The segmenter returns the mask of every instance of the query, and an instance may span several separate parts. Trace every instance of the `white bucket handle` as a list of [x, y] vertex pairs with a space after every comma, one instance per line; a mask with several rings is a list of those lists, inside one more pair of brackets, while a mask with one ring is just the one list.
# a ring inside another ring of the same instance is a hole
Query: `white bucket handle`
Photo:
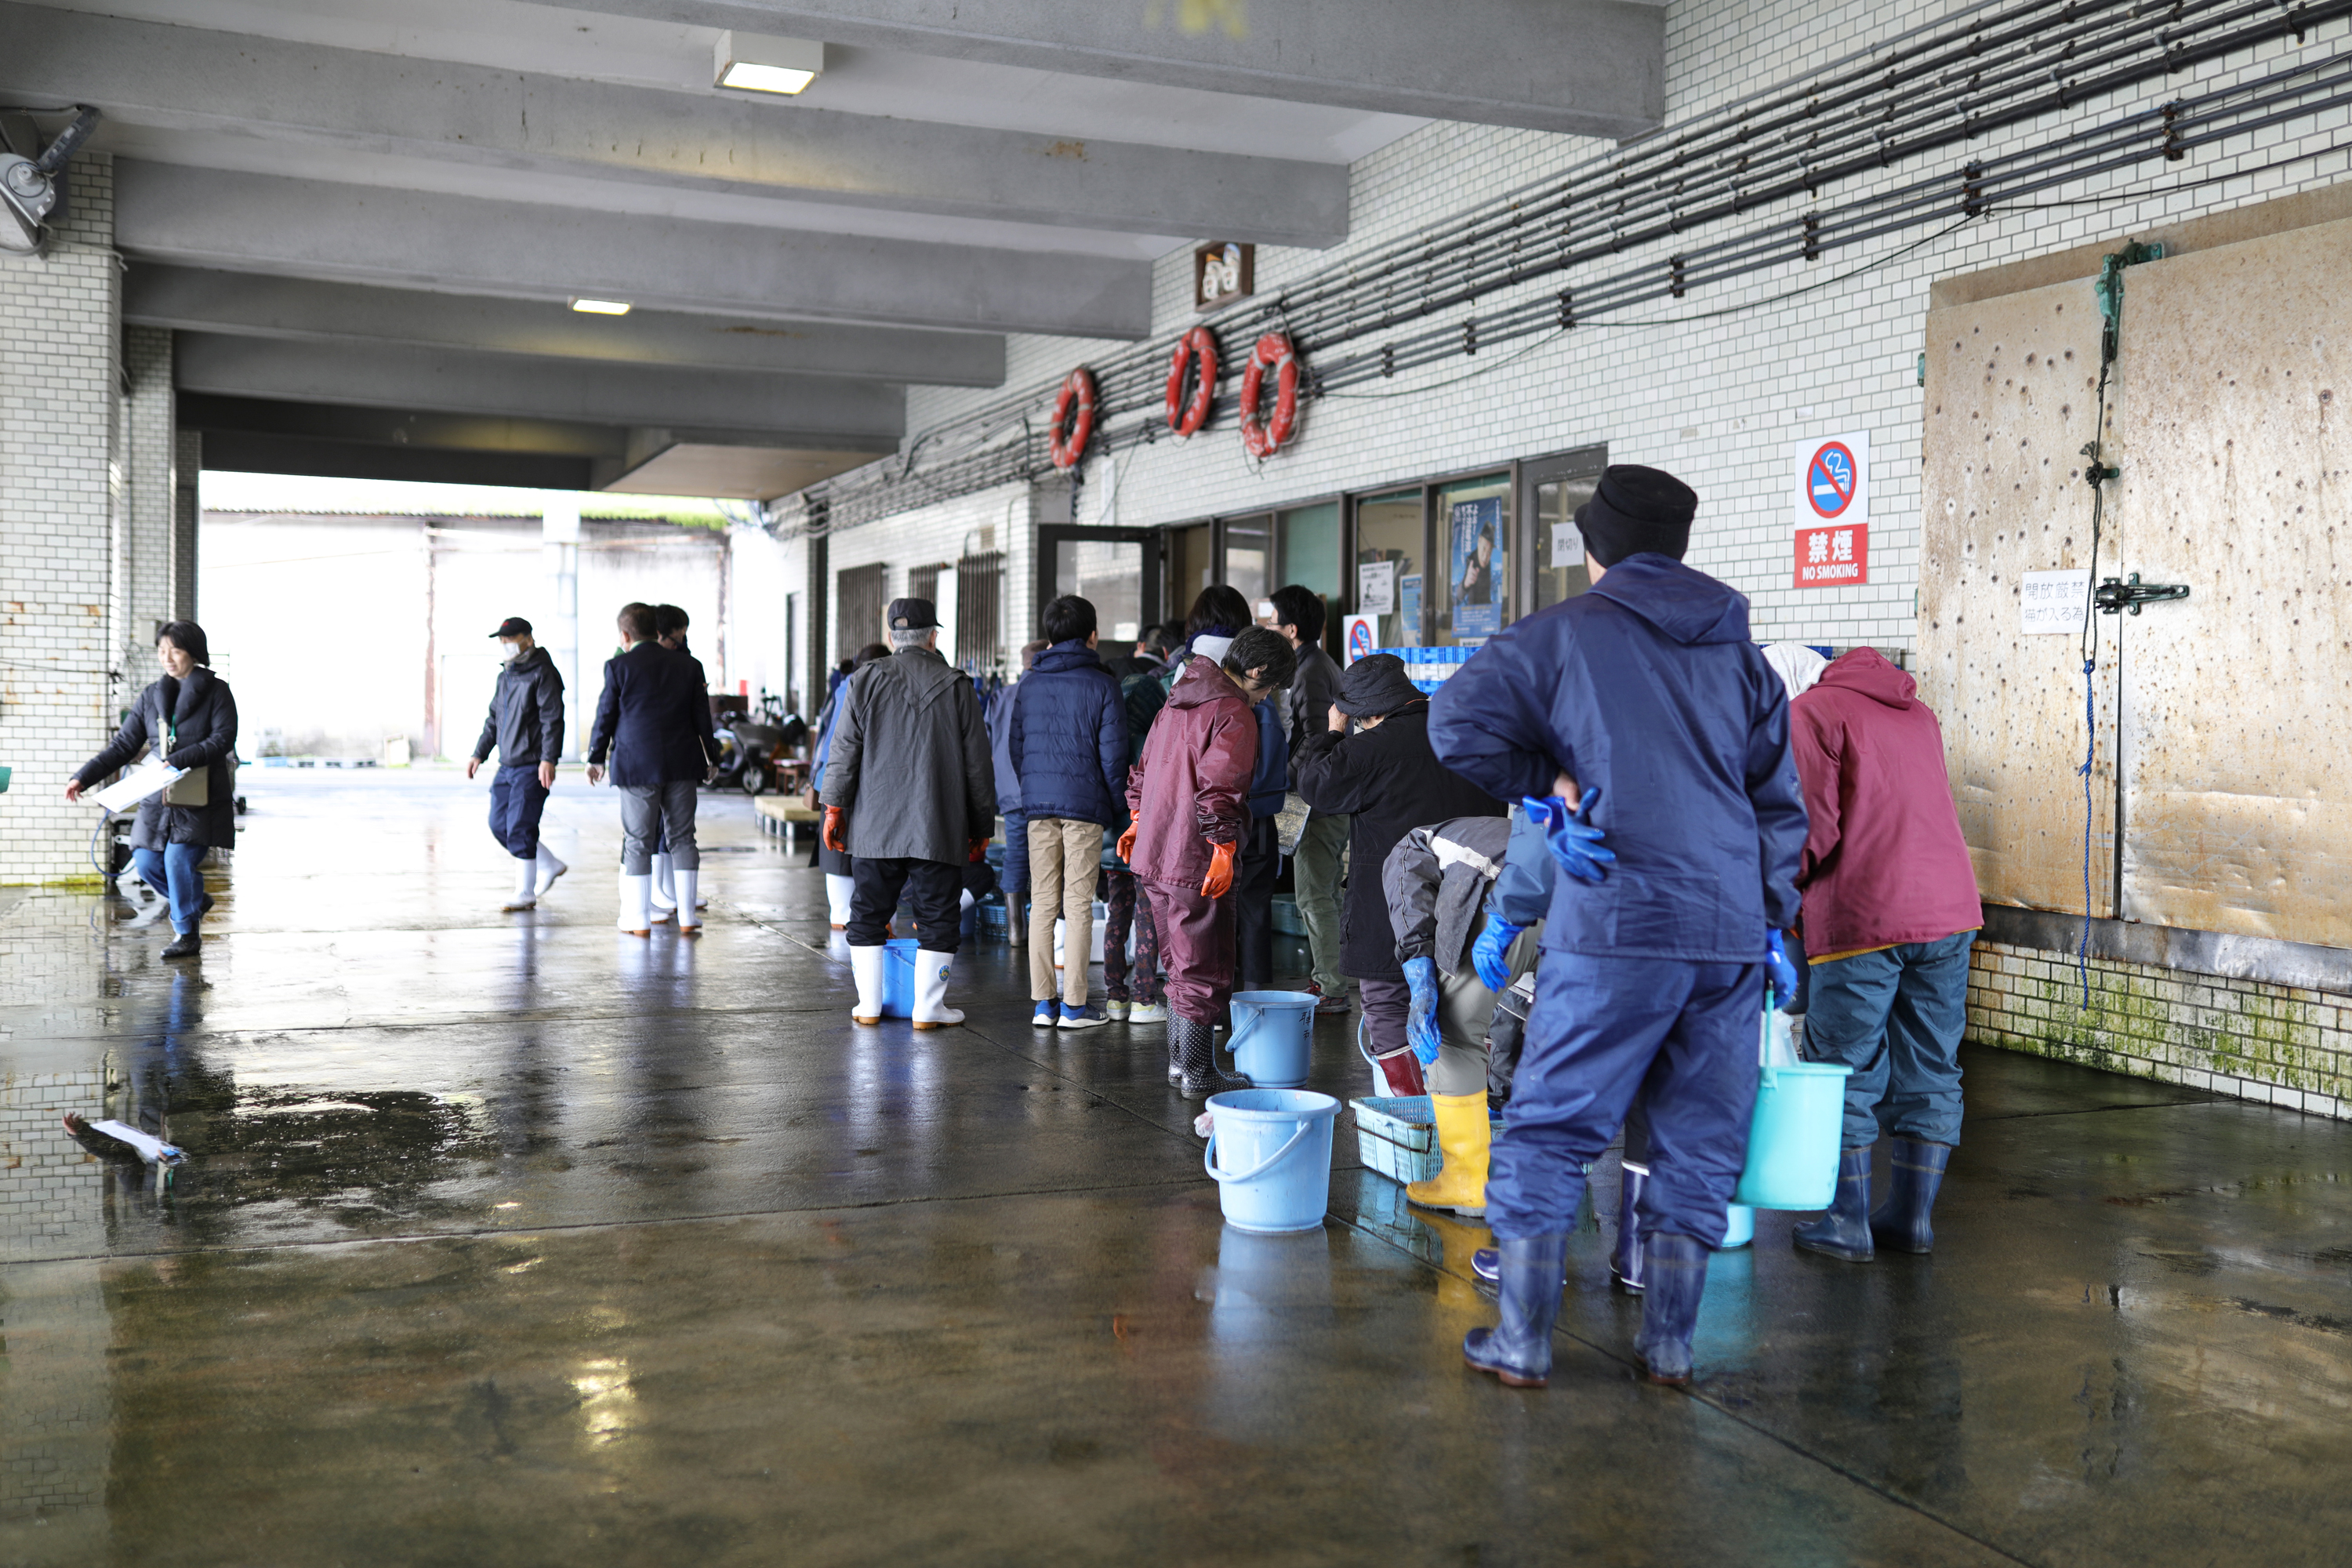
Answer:
[[1251, 1181], [1263, 1174], [1287, 1155], [1297, 1143], [1307, 1135], [1312, 1126], [1312, 1121], [1300, 1121], [1293, 1135], [1282, 1147], [1255, 1168], [1244, 1173], [1223, 1173], [1214, 1163], [1216, 1138], [1213, 1131], [1204, 1149], [1204, 1168], [1208, 1175], [1220, 1183]]

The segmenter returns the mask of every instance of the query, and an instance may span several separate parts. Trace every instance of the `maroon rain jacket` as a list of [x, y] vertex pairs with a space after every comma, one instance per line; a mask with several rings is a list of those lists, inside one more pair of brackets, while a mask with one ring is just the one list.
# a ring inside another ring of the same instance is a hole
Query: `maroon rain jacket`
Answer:
[[1791, 704], [1791, 744], [1810, 824], [1797, 881], [1802, 896], [1803, 942], [1809, 958], [1819, 959], [1894, 945], [1934, 941], [1982, 926], [1981, 902], [1951, 795], [1939, 725], [1933, 712], [1916, 698], [1916, 681], [1870, 647], [1851, 650], [1830, 664], [1816, 684]]
[[1127, 796], [1138, 833], [1130, 867], [1142, 881], [1198, 891], [1210, 868], [1209, 842], [1234, 842], [1242, 837], [1250, 820], [1245, 799], [1257, 761], [1258, 719], [1234, 682], [1213, 662], [1198, 655], [1188, 661], [1150, 729], [1140, 760], [1130, 771]]

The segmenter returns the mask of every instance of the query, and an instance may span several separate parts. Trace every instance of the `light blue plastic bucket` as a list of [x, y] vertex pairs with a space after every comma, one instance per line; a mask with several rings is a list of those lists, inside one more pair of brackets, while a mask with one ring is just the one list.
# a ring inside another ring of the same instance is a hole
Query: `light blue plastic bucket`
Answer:
[[895, 1018], [911, 1018], [915, 1001], [915, 966], [919, 939], [887, 940], [883, 973], [882, 1016]]
[[1720, 1249], [1728, 1250], [1745, 1247], [1752, 1243], [1755, 1232], [1754, 1216], [1755, 1211], [1747, 1205], [1733, 1204], [1727, 1206], [1726, 1236]]
[[1834, 1199], [1842, 1140], [1845, 1081], [1853, 1069], [1843, 1064], [1805, 1064], [1762, 1067], [1751, 1125], [1747, 1161], [1734, 1196], [1737, 1203], [1757, 1208], [1782, 1210], [1827, 1209]]
[[1285, 1089], [1304, 1085], [1309, 1074], [1316, 996], [1310, 994], [1282, 991], [1255, 991], [1234, 994], [1231, 1000], [1231, 1048], [1237, 1069], [1255, 1088]]
[[1334, 1125], [1340, 1103], [1331, 1097], [1300, 1089], [1255, 1089], [1213, 1094], [1206, 1101], [1213, 1130], [1204, 1152], [1204, 1169], [1219, 1184], [1224, 1221], [1239, 1229], [1258, 1234], [1283, 1234], [1319, 1228], [1328, 1205]]

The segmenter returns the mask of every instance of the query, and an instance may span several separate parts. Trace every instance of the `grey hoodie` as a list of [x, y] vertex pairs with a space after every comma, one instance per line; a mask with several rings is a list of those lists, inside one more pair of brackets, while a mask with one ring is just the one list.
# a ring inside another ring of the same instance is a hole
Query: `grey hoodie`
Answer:
[[822, 803], [850, 809], [849, 850], [854, 858], [909, 858], [964, 864], [970, 841], [993, 834], [998, 793], [989, 739], [971, 681], [932, 649], [904, 648], [860, 671], [845, 689], [830, 745]]

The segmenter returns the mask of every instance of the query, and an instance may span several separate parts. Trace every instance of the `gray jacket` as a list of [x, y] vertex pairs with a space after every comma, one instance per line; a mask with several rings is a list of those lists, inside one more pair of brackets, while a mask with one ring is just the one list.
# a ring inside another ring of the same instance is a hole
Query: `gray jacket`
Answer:
[[501, 766], [534, 765], [542, 761], [558, 761], [562, 756], [564, 724], [562, 679], [546, 648], [535, 647], [501, 668], [484, 728], [472, 753], [477, 760], [487, 760], [495, 745]]
[[998, 795], [989, 738], [971, 681], [932, 649], [905, 648], [866, 668], [846, 687], [834, 730], [821, 801], [850, 811], [849, 851], [855, 858], [915, 858], [964, 865], [970, 842], [993, 834]]
[[1512, 836], [1512, 818], [1472, 816], [1411, 830], [1391, 853], [1383, 868], [1383, 884], [1400, 963], [1417, 956], [1433, 956], [1440, 972], [1450, 976], [1468, 971], [1467, 946], [1483, 925], [1481, 911], [1488, 887], [1503, 868]]

